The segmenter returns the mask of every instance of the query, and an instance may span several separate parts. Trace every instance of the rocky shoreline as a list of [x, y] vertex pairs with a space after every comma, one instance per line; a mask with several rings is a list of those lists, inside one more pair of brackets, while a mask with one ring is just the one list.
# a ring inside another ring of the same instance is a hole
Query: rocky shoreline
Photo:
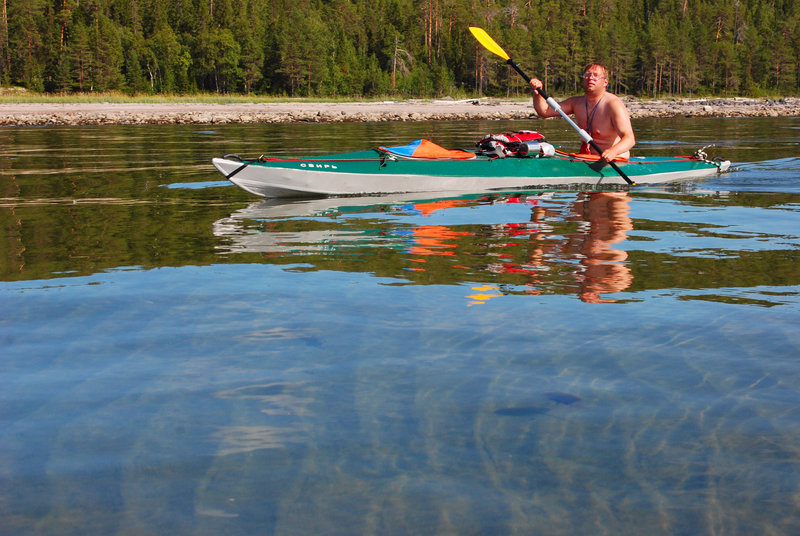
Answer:
[[[217, 104], [201, 103], [76, 103], [60, 104], [40, 103], [0, 104], [0, 126], [184, 124], [269, 123], [289, 123], [312, 122], [318, 123], [459, 120], [498, 120], [529, 119], [537, 117], [530, 101], [504, 101], [481, 98], [461, 100], [429, 100], [329, 103], [298, 102]], [[762, 99], [734, 98], [655, 100], [624, 98], [632, 118], [661, 117], [775, 117], [800, 116], [800, 98]]]

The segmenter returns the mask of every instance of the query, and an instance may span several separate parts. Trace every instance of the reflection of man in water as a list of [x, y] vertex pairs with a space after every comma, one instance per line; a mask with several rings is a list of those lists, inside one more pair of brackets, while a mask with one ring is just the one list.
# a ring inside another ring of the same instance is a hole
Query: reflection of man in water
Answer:
[[580, 285], [579, 294], [582, 301], [596, 303], [614, 301], [602, 298], [600, 294], [619, 292], [629, 287], [633, 280], [629, 267], [623, 263], [628, 257], [627, 251], [615, 249], [612, 244], [624, 241], [627, 237], [627, 232], [633, 229], [629, 206], [630, 198], [626, 192], [601, 192], [595, 193], [581, 194], [574, 204], [574, 210], [581, 221], [587, 222], [588, 226], [579, 245], [579, 252], [583, 257], [581, 263], [584, 269], [576, 275]]
[[[574, 266], [572, 259], [579, 259], [578, 269], [569, 271], [577, 283], [577, 293], [581, 300], [590, 303], [613, 302], [601, 297], [601, 294], [619, 292], [629, 287], [633, 279], [630, 269], [624, 262], [628, 256], [626, 251], [613, 248], [613, 244], [624, 241], [627, 237], [627, 232], [633, 229], [629, 206], [630, 198], [625, 192], [600, 192], [596, 193], [580, 193], [569, 208], [569, 215], [565, 217], [551, 213], [549, 209], [537, 204], [533, 207], [531, 222], [542, 224], [550, 217], [560, 220], [578, 222], [578, 231], [563, 234], [558, 238], [552, 235], [553, 229], [548, 226], [538, 227], [536, 232], [532, 233], [525, 267], [506, 265], [504, 272], [527, 273], [532, 287], [526, 294], [539, 294], [538, 285], [553, 285], [552, 276], [558, 277], [559, 270], [549, 270], [561, 266]], [[551, 277], [543, 278], [541, 273], [549, 273]]]

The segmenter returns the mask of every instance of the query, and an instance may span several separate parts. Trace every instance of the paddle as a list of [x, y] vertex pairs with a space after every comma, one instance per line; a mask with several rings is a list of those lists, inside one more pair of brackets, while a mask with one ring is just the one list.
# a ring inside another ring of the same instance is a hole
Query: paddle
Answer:
[[[531, 79], [518, 65], [482, 28], [476, 27], [469, 27], [469, 29], [478, 42], [482, 45], [489, 51], [502, 58], [524, 78], [529, 84]], [[578, 133], [584, 142], [588, 143], [599, 155], [603, 152], [592, 138], [591, 135], [581, 128], [568, 116], [563, 111], [558, 103], [551, 97], [546, 92], [544, 88], [540, 88], [536, 91], [545, 99], [549, 106], [558, 112]], [[615, 171], [630, 185], [636, 185], [619, 167], [614, 161], [608, 162]]]

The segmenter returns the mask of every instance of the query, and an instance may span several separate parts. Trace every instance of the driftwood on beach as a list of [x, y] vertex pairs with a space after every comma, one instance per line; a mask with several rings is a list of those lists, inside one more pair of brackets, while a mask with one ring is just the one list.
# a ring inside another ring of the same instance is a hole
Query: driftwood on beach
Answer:
[[[288, 123], [311, 122], [325, 123], [447, 120], [498, 120], [529, 119], [537, 117], [530, 101], [495, 101], [488, 99], [467, 99], [463, 100], [430, 100], [330, 103], [296, 102], [215, 104], [203, 103], [78, 103], [61, 104], [39, 103], [0, 104], [0, 126], [90, 125], [267, 123]], [[625, 98], [632, 118], [659, 117], [767, 117], [800, 116], [800, 98], [762, 99], [732, 98], [656, 100], [645, 100]]]

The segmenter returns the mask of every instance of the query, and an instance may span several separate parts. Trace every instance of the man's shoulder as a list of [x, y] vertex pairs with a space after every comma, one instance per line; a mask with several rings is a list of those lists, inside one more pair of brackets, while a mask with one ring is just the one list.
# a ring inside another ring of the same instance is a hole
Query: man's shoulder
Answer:
[[607, 92], [608, 97], [610, 98], [612, 102], [625, 106], [624, 102], [620, 97], [615, 94], [609, 92], [608, 94]]
[[612, 108], [620, 110], [628, 110], [624, 102], [621, 98], [616, 95], [612, 93], [606, 93], [606, 97], [607, 101]]

